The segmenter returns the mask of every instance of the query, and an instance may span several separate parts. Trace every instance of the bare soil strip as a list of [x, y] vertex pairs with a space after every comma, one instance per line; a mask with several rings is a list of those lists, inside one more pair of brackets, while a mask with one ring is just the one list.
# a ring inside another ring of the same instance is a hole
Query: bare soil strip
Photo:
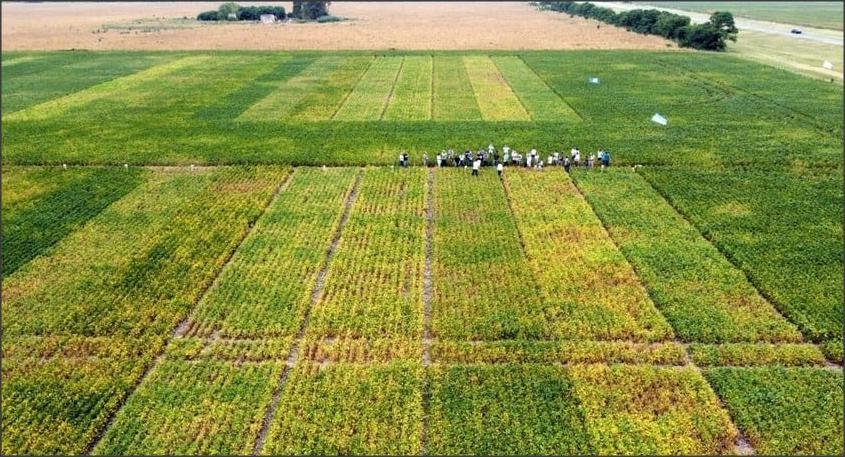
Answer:
[[327, 251], [323, 265], [320, 271], [311, 294], [311, 301], [296, 335], [286, 362], [263, 419], [262, 425], [253, 447], [252, 455], [259, 455], [262, 449], [288, 377], [299, 358], [299, 350], [307, 330], [313, 308], [321, 297], [329, 267], [339, 244], [343, 229], [348, 219], [357, 196], [363, 172], [361, 169], [358, 174], [348, 197], [344, 205], [344, 209], [333, 238]]
[[428, 376], [428, 368], [431, 362], [430, 351], [431, 342], [430, 325], [432, 289], [433, 285], [432, 279], [433, 227], [433, 193], [434, 173], [430, 168], [427, 172], [426, 219], [425, 262], [423, 282], [423, 322], [424, 330], [422, 363], [424, 370], [424, 377], [422, 393], [423, 418], [422, 423], [421, 451], [422, 455], [427, 455], [428, 421], [430, 406], [430, 388]]
[[[111, 427], [117, 415], [129, 399], [146, 379], [153, 370], [164, 358], [167, 347], [180, 330], [185, 327], [188, 320], [187, 316], [174, 327], [168, 339], [161, 347], [158, 353], [151, 363], [145, 368], [142, 374], [110, 413], [103, 429], [97, 431], [92, 439], [84, 448], [83, 455], [90, 455], [93, 450], [99, 443]], [[221, 267], [216, 273], [213, 279], [198, 296], [188, 314], [192, 315], [197, 306], [217, 282], [220, 275], [228, 265], [236, 252], [255, 227], [255, 223], [252, 223], [228, 254]], [[294, 172], [290, 172], [264, 204], [256, 221], [262, 217], [290, 180]]]

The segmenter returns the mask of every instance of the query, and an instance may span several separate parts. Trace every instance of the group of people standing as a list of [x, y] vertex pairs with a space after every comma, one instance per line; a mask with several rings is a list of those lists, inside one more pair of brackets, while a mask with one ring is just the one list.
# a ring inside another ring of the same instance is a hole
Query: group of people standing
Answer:
[[[602, 148], [596, 154], [592, 154], [582, 161], [581, 152], [577, 147], [573, 147], [568, 156], [564, 153], [554, 152], [550, 153], [544, 161], [537, 149], [532, 149], [525, 155], [507, 146], [502, 147], [502, 156], [491, 143], [486, 150], [482, 148], [475, 152], [468, 149], [461, 153], [457, 153], [452, 149], [442, 150], [436, 156], [433, 164], [438, 167], [457, 167], [472, 168], [472, 176], [478, 176], [480, 169], [485, 166], [495, 166], [498, 174], [502, 174], [505, 165], [519, 166], [541, 170], [546, 166], [562, 166], [566, 172], [570, 172], [571, 168], [582, 166], [587, 169], [592, 169], [599, 163], [602, 170], [610, 165], [611, 157], [609, 152]], [[406, 167], [410, 165], [407, 152], [403, 151], [399, 155], [399, 166]], [[423, 156], [423, 166], [429, 166], [429, 157], [427, 151]]]

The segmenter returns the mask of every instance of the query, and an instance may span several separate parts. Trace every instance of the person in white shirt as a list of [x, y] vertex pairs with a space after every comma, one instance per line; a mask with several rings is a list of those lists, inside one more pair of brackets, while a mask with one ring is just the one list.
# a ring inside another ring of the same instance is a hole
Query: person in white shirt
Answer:
[[503, 172], [503, 163], [499, 162], [496, 167], [497, 167], [497, 173], [500, 178]]
[[472, 175], [474, 176], [478, 176], [481, 165], [481, 162], [480, 158], [477, 158], [473, 161], [472, 166]]

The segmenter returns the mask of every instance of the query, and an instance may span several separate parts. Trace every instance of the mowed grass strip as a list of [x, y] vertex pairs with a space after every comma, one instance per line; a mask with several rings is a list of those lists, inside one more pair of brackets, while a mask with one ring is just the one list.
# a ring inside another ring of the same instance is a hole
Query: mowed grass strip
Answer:
[[278, 121], [287, 117], [308, 94], [321, 89], [322, 83], [326, 76], [343, 64], [345, 59], [340, 56], [326, 56], [317, 59], [302, 70], [299, 74], [279, 83], [277, 89], [244, 111], [237, 119], [244, 121]]
[[434, 208], [432, 273], [433, 295], [431, 302], [431, 332], [434, 337], [445, 339], [488, 339], [537, 338], [547, 335], [548, 329], [544, 306], [531, 269], [520, 247], [519, 233], [511, 214], [503, 188], [495, 174], [485, 169], [479, 177], [472, 177], [467, 170], [437, 169], [434, 181]]
[[339, 363], [325, 366], [301, 360], [290, 374], [262, 451], [262, 455], [406, 455], [419, 454], [421, 450], [422, 422], [422, 368], [419, 362], [398, 362], [374, 365]]
[[752, 368], [714, 368], [705, 370], [705, 375], [730, 412], [735, 421], [757, 453], [763, 455], [841, 455], [843, 451], [843, 372], [819, 368], [756, 367]]
[[3, 112], [4, 116], [48, 100], [71, 94], [104, 82], [145, 70], [155, 65], [163, 64], [185, 55], [178, 53], [99, 52], [79, 51], [69, 52], [68, 51], [31, 54], [2, 60]]
[[422, 338], [422, 280], [425, 256], [425, 231], [426, 171], [421, 168], [399, 169], [381, 167], [367, 169], [362, 178], [358, 193], [328, 271], [320, 300], [314, 306], [308, 330], [309, 335], [361, 338], [396, 337]]
[[319, 90], [313, 91], [306, 95], [289, 117], [288, 121], [329, 121], [345, 100], [346, 96], [352, 91], [356, 83], [372, 62], [374, 58], [373, 56], [348, 56], [342, 65], [326, 76], [321, 82]]
[[686, 220], [680, 215], [638, 174], [625, 170], [615, 169], [602, 172], [575, 172], [574, 179], [623, 252], [635, 267], [658, 307], [671, 323], [677, 335], [685, 341], [710, 343], [733, 342], [798, 342], [802, 338], [794, 325], [784, 319], [756, 290], [741, 271], [736, 268]]
[[639, 365], [582, 365], [570, 367], [569, 371], [595, 454], [600, 455], [657, 455], [680, 454], [704, 455], [731, 453], [737, 434], [736, 429], [707, 382], [694, 367], [654, 367]]
[[582, 121], [577, 113], [536, 74], [519, 56], [494, 56], [492, 59], [507, 83], [516, 94], [534, 121], [577, 122]]
[[434, 455], [571, 455], [596, 453], [589, 441], [567, 371], [561, 367], [529, 364], [497, 365], [448, 365], [434, 364], [429, 369], [430, 403], [427, 438], [427, 451]]
[[475, 98], [474, 92], [461, 56], [444, 56], [438, 55], [433, 57], [432, 63], [433, 67], [433, 97], [432, 118], [436, 121], [477, 121], [482, 119], [480, 110]]
[[372, 63], [339, 110], [334, 114], [334, 120], [343, 121], [375, 121], [381, 118], [392, 92], [397, 75], [403, 63], [404, 56], [378, 56]]
[[77, 108], [102, 98], [112, 97], [131, 92], [138, 86], [151, 81], [160, 82], [161, 77], [181, 70], [190, 68], [195, 70], [211, 59], [209, 55], [191, 55], [161, 64], [121, 77], [107, 81], [67, 95], [49, 100], [3, 117], [3, 121], [38, 121], [63, 115], [73, 108]]
[[250, 454], [264, 414], [264, 407], [270, 400], [282, 362], [238, 363], [211, 360], [192, 362], [180, 360], [165, 360], [155, 368], [128, 400], [92, 454], [97, 455], [209, 454], [234, 455]]
[[655, 307], [631, 266], [615, 245], [590, 207], [571, 182], [568, 174], [560, 168], [541, 173], [513, 168], [505, 174], [505, 183], [516, 221], [523, 239], [527, 257], [548, 306], [547, 315], [552, 336], [565, 339], [628, 339], [640, 341], [658, 341], [673, 338], [672, 329]]
[[384, 116], [384, 120], [401, 121], [414, 121], [429, 120], [431, 116], [432, 92], [432, 56], [406, 56]]
[[2, 180], [3, 202], [3, 274], [7, 277], [29, 260], [47, 251], [51, 246], [137, 186], [143, 181], [145, 173], [137, 169], [127, 171], [115, 168], [92, 168], [63, 170], [56, 168], [7, 168], [3, 172]]
[[726, 253], [809, 339], [818, 342], [835, 339], [841, 342], [843, 315], [843, 259], [843, 177], [839, 169], [806, 169], [797, 165], [793, 170], [697, 170], [674, 168], [663, 168], [645, 171], [643, 175], [704, 233], [717, 246]]
[[487, 56], [464, 56], [463, 61], [477, 102], [485, 121], [530, 121], [531, 117], [525, 109], [519, 99], [513, 92], [493, 61]]
[[311, 292], [343, 210], [344, 201], [351, 190], [357, 170], [344, 168], [298, 168], [286, 188], [276, 198], [238, 249], [214, 285], [196, 308], [188, 326], [187, 335], [211, 335], [215, 330], [225, 337], [262, 337], [292, 335], [297, 332], [311, 298]]

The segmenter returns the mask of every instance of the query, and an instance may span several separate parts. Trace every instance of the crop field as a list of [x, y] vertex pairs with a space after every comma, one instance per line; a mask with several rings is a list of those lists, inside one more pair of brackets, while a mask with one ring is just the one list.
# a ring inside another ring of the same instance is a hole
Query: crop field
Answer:
[[[7, 454], [242, 454], [613, 454], [842, 454], [843, 437], [842, 87], [724, 56], [699, 53], [626, 51], [314, 52], [3, 53], [2, 290], [2, 448]], [[447, 148], [476, 150], [490, 143], [519, 150], [613, 152], [610, 170], [506, 167], [501, 178], [488, 166], [476, 178], [465, 168], [423, 168], [421, 158]], [[399, 151], [408, 150], [413, 167], [394, 166]], [[648, 121], [656, 111], [670, 119], [664, 128]]]

